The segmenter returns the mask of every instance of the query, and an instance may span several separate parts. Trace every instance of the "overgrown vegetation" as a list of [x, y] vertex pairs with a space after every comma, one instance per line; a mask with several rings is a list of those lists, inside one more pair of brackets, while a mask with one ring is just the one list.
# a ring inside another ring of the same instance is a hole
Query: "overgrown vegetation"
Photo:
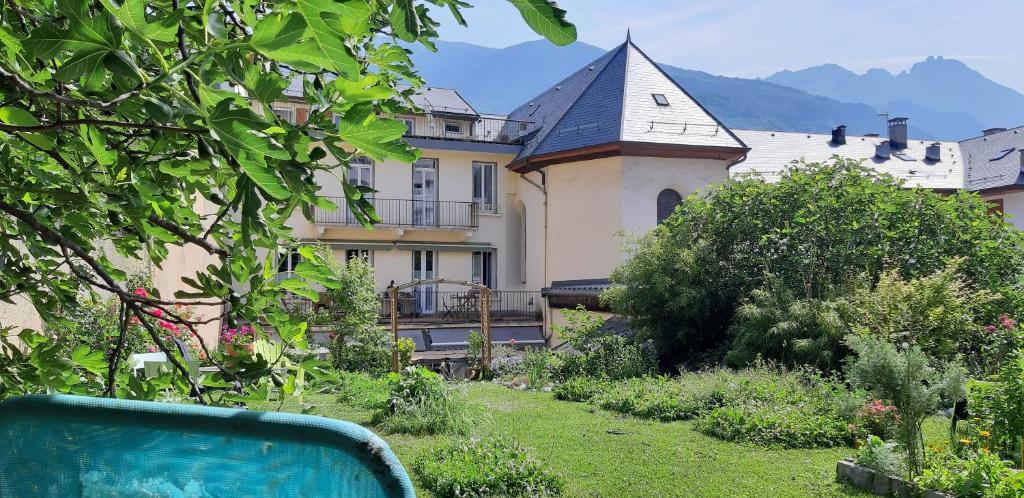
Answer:
[[387, 432], [414, 434], [439, 434], [466, 435], [479, 417], [467, 404], [464, 393], [459, 388], [450, 386], [437, 374], [426, 369], [409, 367], [400, 374], [388, 374], [390, 393], [389, 398], [378, 406], [370, 423]]
[[[947, 196], [923, 189], [909, 188], [856, 162], [837, 158], [823, 164], [799, 164], [771, 184], [755, 178], [730, 180], [702, 195], [688, 196], [675, 214], [635, 244], [631, 258], [613, 273], [612, 279], [620, 285], [604, 296], [613, 309], [627, 317], [640, 338], [653, 340], [659, 353], [670, 364], [693, 363], [709, 353], [739, 346], [733, 357], [736, 362], [749, 361], [757, 346], [766, 346], [772, 355], [765, 357], [788, 363], [806, 362], [834, 369], [841, 365], [843, 329], [836, 326], [846, 306], [837, 300], [849, 298], [860, 285], [872, 292], [884, 274], [887, 282], [927, 277], [945, 269], [950, 262], [958, 259], [957, 271], [969, 285], [945, 285], [946, 292], [920, 296], [916, 305], [928, 306], [931, 298], [961, 300], [978, 320], [993, 320], [1000, 311], [1016, 315], [1021, 300], [1016, 286], [1024, 269], [1024, 236], [998, 216], [988, 213], [988, 204], [974, 193], [958, 192]], [[916, 315], [923, 337], [924, 330], [955, 331], [952, 307], [939, 327]], [[984, 303], [963, 302], [962, 298], [985, 291], [991, 298]], [[952, 276], [938, 273], [937, 282], [922, 282], [920, 285], [942, 288]], [[921, 344], [942, 353], [951, 350], [944, 338], [938, 344]], [[891, 284], [883, 300], [902, 291]], [[739, 339], [730, 345], [728, 332], [731, 326]], [[748, 298], [749, 308], [739, 318], [737, 312]]]
[[502, 438], [484, 440], [474, 439], [450, 442], [431, 449], [415, 460], [412, 468], [425, 487], [437, 498], [480, 498], [499, 497], [518, 498], [559, 496], [563, 487], [560, 479], [532, 456], [527, 448], [514, 439]]
[[327, 246], [318, 246], [316, 250], [319, 257], [325, 261], [332, 281], [338, 283], [337, 288], [327, 290], [329, 317], [326, 323], [334, 337], [330, 347], [332, 362], [336, 369], [344, 371], [358, 371], [378, 375], [391, 371], [392, 365], [392, 352], [394, 345], [391, 335], [378, 323], [380, 306], [376, 290], [375, 270], [367, 260], [360, 258], [342, 261], [335, 257], [331, 248]]

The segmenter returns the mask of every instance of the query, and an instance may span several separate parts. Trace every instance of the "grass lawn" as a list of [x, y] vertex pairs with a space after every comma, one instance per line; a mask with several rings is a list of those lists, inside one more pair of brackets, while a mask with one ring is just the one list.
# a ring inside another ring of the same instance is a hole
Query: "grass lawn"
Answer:
[[[564, 479], [566, 497], [763, 497], [872, 496], [834, 482], [836, 461], [853, 453], [849, 448], [809, 450], [773, 450], [721, 441], [695, 432], [691, 422], [660, 422], [643, 420], [597, 409], [588, 405], [555, 400], [550, 393], [517, 391], [492, 383], [472, 383], [467, 386], [470, 402], [489, 415], [473, 432], [473, 436], [514, 435]], [[409, 470], [414, 459], [443, 437], [381, 434]], [[321, 415], [368, 425], [372, 411], [339, 404], [333, 395], [308, 395], [306, 401], [319, 404]], [[943, 420], [935, 419], [926, 424], [928, 439], [942, 439], [944, 434]], [[430, 496], [428, 492], [418, 488], [419, 496]], [[285, 410], [298, 406], [286, 405]]]

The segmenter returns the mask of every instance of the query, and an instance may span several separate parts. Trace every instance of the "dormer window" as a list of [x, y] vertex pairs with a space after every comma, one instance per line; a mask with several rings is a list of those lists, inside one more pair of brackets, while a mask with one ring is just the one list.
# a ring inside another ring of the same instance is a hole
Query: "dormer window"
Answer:
[[669, 102], [664, 94], [652, 94], [653, 99], [658, 106], [669, 106]]

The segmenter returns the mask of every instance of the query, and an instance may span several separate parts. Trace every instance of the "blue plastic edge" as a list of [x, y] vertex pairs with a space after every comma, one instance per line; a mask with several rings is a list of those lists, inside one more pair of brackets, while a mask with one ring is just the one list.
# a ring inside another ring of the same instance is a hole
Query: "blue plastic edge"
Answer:
[[[154, 425], [170, 428], [179, 426], [201, 431], [204, 427], [196, 425], [196, 418], [206, 419], [206, 430], [230, 428], [233, 432], [274, 439], [300, 439], [340, 447], [362, 447], [373, 460], [375, 472], [395, 498], [415, 498], [415, 490], [408, 473], [385, 441], [368, 429], [355, 423], [317, 416], [287, 413], [267, 412], [207, 406], [67, 395], [27, 395], [10, 398], [0, 403], [0, 424], [6, 415], [13, 415], [21, 413], [38, 414], [53, 412], [65, 419], [75, 418], [109, 423], [112, 412], [141, 416], [142, 420], [157, 421]], [[189, 417], [188, 424], [171, 422], [178, 416]], [[291, 433], [293, 437], [285, 438], [280, 435]], [[74, 410], [73, 414], [66, 410]]]

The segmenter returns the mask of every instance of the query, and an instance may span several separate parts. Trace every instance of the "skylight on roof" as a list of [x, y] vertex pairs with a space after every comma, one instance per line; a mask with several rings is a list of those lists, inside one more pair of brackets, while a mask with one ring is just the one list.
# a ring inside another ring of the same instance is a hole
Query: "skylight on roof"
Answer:
[[658, 106], [669, 106], [669, 102], [664, 94], [651, 94], [654, 100]]
[[904, 161], [917, 161], [913, 157], [903, 152], [897, 152], [892, 154], [893, 156], [898, 158]]
[[1009, 148], [996, 153], [996, 155], [991, 158], [990, 161], [997, 161], [1004, 158], [1015, 150], [1015, 148]]

